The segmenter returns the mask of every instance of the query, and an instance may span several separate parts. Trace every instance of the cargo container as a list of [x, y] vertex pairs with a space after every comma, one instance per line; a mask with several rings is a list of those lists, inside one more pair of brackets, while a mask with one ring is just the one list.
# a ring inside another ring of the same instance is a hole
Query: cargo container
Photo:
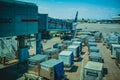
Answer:
[[120, 44], [111, 44], [111, 58], [116, 58], [116, 49], [120, 49]]
[[89, 35], [80, 35], [79, 37], [80, 41], [81, 39], [82, 45], [87, 45], [88, 39], [87, 40], [88, 36]]
[[63, 40], [62, 43], [67, 47], [72, 44], [72, 41], [70, 40]]
[[61, 52], [60, 52], [59, 56], [59, 60], [63, 61], [64, 62], [64, 66], [67, 67], [71, 67], [74, 63], [73, 59], [74, 60], [73, 52], [71, 51], [63, 51]]
[[91, 61], [98, 62], [102, 62], [102, 54], [100, 53], [92, 52], [91, 54], [90, 52], [89, 59]]
[[84, 68], [84, 80], [102, 80], [103, 72], [103, 63], [96, 62], [90, 61], [88, 61]]
[[36, 65], [38, 61], [40, 63], [44, 61], [48, 60], [48, 56], [46, 55], [42, 55], [38, 54], [34, 56], [33, 56], [28, 59], [29, 60], [29, 64], [32, 65]]
[[116, 49], [116, 62], [119, 67], [120, 67], [120, 49]]
[[48, 55], [49, 60], [51, 58], [59, 59], [58, 58], [59, 49], [55, 48], [47, 48], [49, 49], [45, 49], [43, 52], [43, 54]]
[[95, 39], [97, 42], [101, 41], [102, 35], [102, 33], [100, 32], [96, 32], [94, 35]]
[[118, 44], [118, 41], [116, 41], [108, 40], [107, 43], [107, 48], [111, 49], [112, 44]]
[[28, 73], [31, 73], [38, 76], [40, 75], [39, 70], [40, 70], [40, 66], [39, 63], [43, 62], [47, 60], [48, 60], [48, 56], [46, 55], [42, 55], [38, 54], [34, 56], [33, 56], [28, 59], [29, 68]]
[[79, 46], [77, 45], [72, 45], [68, 46], [67, 50], [70, 51], [72, 51], [75, 58], [78, 58], [79, 56]]
[[76, 41], [80, 41], [82, 40], [78, 38], [74, 38], [70, 40], [73, 42]]
[[88, 42], [88, 46], [97, 46], [97, 43], [95, 42]]
[[59, 49], [59, 52], [65, 49], [65, 45], [61, 43], [55, 43], [53, 46], [53, 48], [55, 48]]
[[75, 41], [71, 44], [74, 45], [78, 45], [79, 47], [79, 51], [81, 54], [82, 50], [82, 42], [78, 41]]
[[41, 68], [40, 71], [40, 76], [43, 77], [44, 77], [51, 80], [61, 80], [64, 76], [64, 65], [62, 61], [54, 59], [50, 59], [50, 60], [40, 63]]
[[89, 46], [89, 52], [99, 52], [99, 48], [96, 46]]
[[89, 40], [88, 38], [88, 42], [95, 42], [95, 39], [94, 38], [90, 38]]

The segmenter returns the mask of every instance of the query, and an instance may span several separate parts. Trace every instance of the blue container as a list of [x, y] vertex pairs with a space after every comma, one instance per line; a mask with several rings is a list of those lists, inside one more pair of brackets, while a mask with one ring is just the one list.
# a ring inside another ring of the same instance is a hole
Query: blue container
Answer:
[[88, 46], [97, 46], [96, 42], [88, 42]]
[[41, 67], [41, 69], [43, 69], [47, 71], [50, 69], [48, 68], [54, 68], [55, 78], [58, 79], [62, 79], [64, 76], [64, 65], [62, 61], [54, 59], [50, 59], [50, 60], [40, 63]]
[[99, 48], [96, 46], [89, 46], [89, 52], [99, 52]]
[[102, 54], [100, 53], [92, 52], [91, 54], [90, 52], [89, 59], [90, 61], [101, 62], [102, 62]]

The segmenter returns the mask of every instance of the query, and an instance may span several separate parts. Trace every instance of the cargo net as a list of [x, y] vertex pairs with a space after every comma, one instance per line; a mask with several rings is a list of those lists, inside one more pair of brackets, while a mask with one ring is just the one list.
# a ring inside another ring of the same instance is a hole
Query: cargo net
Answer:
[[12, 60], [16, 58], [16, 52], [17, 50], [15, 46], [15, 42], [14, 45], [12, 41], [11, 43], [11, 40], [7, 40], [3, 38], [1, 39], [0, 40], [0, 58], [5, 57], [6, 61], [8, 61]]

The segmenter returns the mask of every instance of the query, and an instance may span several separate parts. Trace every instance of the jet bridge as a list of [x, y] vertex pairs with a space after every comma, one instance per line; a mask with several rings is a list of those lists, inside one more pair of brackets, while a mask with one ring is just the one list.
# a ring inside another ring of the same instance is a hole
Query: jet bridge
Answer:
[[[28, 60], [28, 49], [29, 49], [26, 45], [25, 38], [26, 40], [26, 36], [28, 36], [30, 34], [34, 34], [38, 33], [38, 8], [36, 4], [24, 2], [12, 0], [0, 0], [0, 41], [1, 45], [2, 45], [6, 46], [7, 49], [3, 49], [6, 50], [1, 52], [5, 53], [4, 52], [7, 50], [10, 52], [7, 46], [4, 42], [5, 41], [7, 41], [7, 37], [10, 37], [17, 36], [18, 46], [19, 44], [18, 51], [19, 55], [18, 57], [19, 61], [24, 62], [27, 58]], [[6, 62], [5, 58], [3, 59], [4, 63]], [[15, 45], [10, 46], [13, 48], [14, 46]], [[3, 56], [6, 57], [7, 59], [7, 56]], [[1, 46], [0, 46], [1, 48], [3, 47]]]

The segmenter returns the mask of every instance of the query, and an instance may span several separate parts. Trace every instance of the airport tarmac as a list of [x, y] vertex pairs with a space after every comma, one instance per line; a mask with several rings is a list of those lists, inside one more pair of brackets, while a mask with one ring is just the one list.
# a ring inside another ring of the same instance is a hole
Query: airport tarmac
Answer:
[[[100, 52], [102, 53], [104, 61], [104, 70], [105, 76], [104, 74], [103, 80], [119, 80], [120, 73], [120, 69], [116, 66], [115, 61], [114, 59], [111, 59], [110, 54], [110, 50], [106, 48], [103, 44], [104, 43], [98, 43], [98, 47], [100, 48]], [[84, 48], [83, 46], [83, 52], [86, 52], [85, 55], [82, 55], [78, 62], [74, 62], [74, 65], [71, 71], [69, 72], [65, 72], [65, 75], [66, 73], [68, 79], [71, 80], [83, 80], [83, 69], [85, 65], [88, 61], [88, 50], [86, 45]], [[91, 31], [95, 30], [99, 31], [103, 33], [107, 33], [115, 31], [116, 32], [120, 32], [120, 24], [100, 24], [90, 23], [92, 24], [85, 23], [81, 23], [83, 24], [78, 24], [77, 28], [82, 28], [82, 30]], [[44, 49], [51, 47], [53, 47], [51, 46], [55, 43], [60, 43], [61, 41], [59, 37], [56, 37], [52, 39], [47, 41], [46, 43], [43, 43]]]
[[[102, 53], [102, 56], [104, 60], [104, 75], [103, 80], [119, 80], [120, 78], [119, 79], [120, 74], [120, 70], [116, 64], [115, 63], [115, 59], [112, 59], [110, 55], [110, 50], [106, 48], [105, 44], [104, 46], [102, 42], [98, 43], [97, 44], [100, 50], [100, 53]], [[73, 68], [69, 71], [65, 71], [66, 76], [67, 74], [67, 79], [70, 80], [84, 80], [83, 75], [84, 71], [84, 67], [88, 61], [89, 60], [88, 57], [88, 47], [86, 46], [84, 46], [82, 50], [82, 52], [86, 52], [85, 53], [84, 55], [80, 55], [79, 61], [78, 62], [74, 62], [74, 64]], [[82, 28], [82, 29], [87, 31], [88, 29], [88, 31], [95, 30], [101, 31], [103, 33], [108, 33], [112, 31], [113, 33], [113, 31], [120, 32], [120, 24], [92, 24], [94, 23], [90, 24], [82, 23], [83, 24], [78, 24], [77, 28]], [[42, 41], [43, 47], [43, 49], [52, 48], [53, 46], [53, 44], [57, 43], [61, 43], [61, 39], [59, 37], [55, 37], [53, 38], [49, 40], [48, 39], [46, 43]], [[87, 29], [85, 28], [86, 26], [87, 28]]]

